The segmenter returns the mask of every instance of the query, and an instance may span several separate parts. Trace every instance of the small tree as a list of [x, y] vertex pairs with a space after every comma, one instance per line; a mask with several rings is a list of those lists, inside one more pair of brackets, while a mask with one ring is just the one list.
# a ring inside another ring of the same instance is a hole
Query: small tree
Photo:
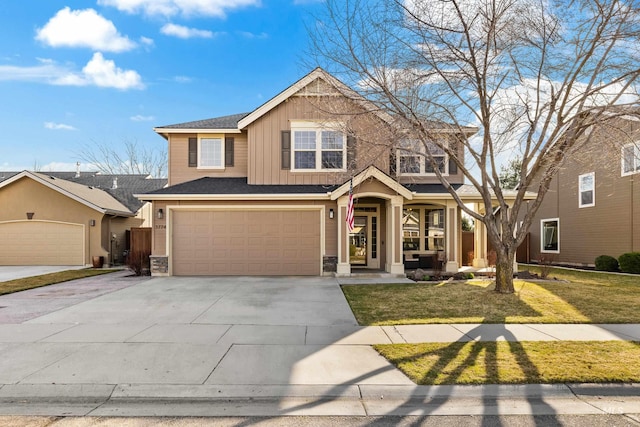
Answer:
[[167, 152], [162, 150], [152, 149], [142, 145], [134, 140], [125, 140], [122, 146], [118, 146], [111, 144], [105, 142], [101, 143], [93, 141], [89, 144], [85, 144], [77, 154], [78, 159], [82, 160], [89, 163], [101, 172], [105, 174], [139, 174], [150, 175], [157, 178], [166, 177], [167, 171]]
[[500, 186], [504, 189], [512, 190], [516, 188], [520, 182], [520, 178], [522, 170], [522, 161], [520, 158], [516, 158], [510, 160], [507, 165], [501, 165], [501, 171], [499, 177]]
[[[318, 18], [311, 32], [311, 52], [320, 64], [371, 101], [371, 112], [387, 114], [424, 146], [420, 151], [438, 178], [464, 212], [485, 225], [489, 241], [496, 252], [496, 292], [513, 293], [513, 267], [517, 248], [523, 241], [554, 177], [567, 157], [580, 155], [583, 144], [588, 141], [590, 128], [624, 114], [637, 114], [624, 106], [638, 105], [637, 81], [640, 74], [640, 50], [636, 49], [640, 36], [640, 10], [634, 0], [504, 0], [327, 0], [326, 14]], [[467, 206], [439, 168], [435, 154], [443, 151], [481, 196], [484, 214], [478, 213]], [[519, 155], [521, 163], [516, 193], [503, 191], [500, 179], [500, 165]], [[455, 143], [464, 145], [465, 158], [460, 157], [456, 145], [434, 130], [434, 123], [440, 131], [446, 123], [450, 130], [464, 136], [470, 124], [479, 130], [473, 139], [461, 138]], [[527, 191], [535, 192], [537, 196], [527, 204]], [[395, 141], [389, 141], [389, 150], [393, 150]]]

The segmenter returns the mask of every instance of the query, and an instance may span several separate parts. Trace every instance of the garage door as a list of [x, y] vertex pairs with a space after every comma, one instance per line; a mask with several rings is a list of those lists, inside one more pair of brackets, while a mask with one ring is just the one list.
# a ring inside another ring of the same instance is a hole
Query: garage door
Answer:
[[172, 267], [174, 275], [320, 275], [320, 215], [318, 210], [306, 211], [278, 211], [274, 210], [254, 211], [177, 211], [173, 213]]
[[82, 224], [73, 224], [32, 220], [30, 221], [21, 221], [0, 223], [0, 265], [84, 265], [84, 232]]

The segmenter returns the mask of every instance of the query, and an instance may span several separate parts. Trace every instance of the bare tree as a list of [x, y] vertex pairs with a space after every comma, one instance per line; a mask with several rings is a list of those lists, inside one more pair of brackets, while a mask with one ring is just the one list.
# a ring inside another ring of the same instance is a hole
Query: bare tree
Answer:
[[[425, 146], [421, 151], [438, 177], [465, 213], [483, 223], [496, 253], [496, 292], [513, 293], [513, 266], [517, 247], [523, 240], [554, 176], [568, 157], [578, 155], [591, 126], [629, 112], [629, 106], [638, 106], [637, 80], [640, 72], [638, 43], [640, 13], [637, 2], [630, 0], [326, 0], [326, 12], [319, 16], [310, 32], [313, 41], [311, 51], [317, 62], [373, 102], [375, 108], [393, 117]], [[475, 212], [465, 205], [436, 165], [432, 152], [444, 150], [482, 197], [484, 213]], [[471, 139], [461, 138], [466, 154], [463, 160], [448, 141], [439, 139], [433, 128], [433, 123], [448, 124], [463, 133], [465, 126], [476, 126], [479, 132]], [[522, 159], [517, 193], [510, 198], [500, 185], [500, 165], [515, 157]], [[536, 199], [524, 204], [527, 189], [537, 193]], [[522, 227], [515, 227], [519, 220], [524, 222]]]
[[141, 174], [150, 175], [157, 178], [166, 177], [167, 171], [167, 155], [166, 151], [153, 149], [143, 146], [134, 140], [125, 140], [122, 146], [117, 146], [104, 142], [100, 143], [93, 141], [89, 144], [83, 145], [81, 151], [77, 153], [77, 158], [89, 163], [103, 173], [108, 174]]

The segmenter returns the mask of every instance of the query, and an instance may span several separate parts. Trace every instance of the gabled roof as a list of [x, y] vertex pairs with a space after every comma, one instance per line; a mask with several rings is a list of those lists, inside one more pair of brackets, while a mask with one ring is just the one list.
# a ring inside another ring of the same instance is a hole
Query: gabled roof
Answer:
[[239, 129], [243, 129], [286, 100], [317, 79], [320, 79], [326, 82], [332, 87], [336, 89], [342, 94], [363, 105], [370, 106], [370, 110], [375, 114], [388, 123], [394, 122], [389, 115], [372, 106], [370, 101], [321, 68], [317, 67], [305, 76], [256, 109], [238, 122]]
[[0, 182], [0, 188], [7, 186], [23, 178], [32, 179], [88, 207], [105, 214], [130, 217], [135, 215], [125, 206], [109, 194], [100, 189], [37, 173], [27, 171], [26, 170]]
[[[148, 175], [140, 174], [104, 174], [97, 172], [81, 172], [54, 171], [50, 172], [41, 172], [37, 174], [41, 175], [61, 179], [83, 185], [101, 189], [108, 193], [114, 198], [124, 205], [130, 212], [136, 212], [141, 208], [144, 203], [134, 196], [134, 194], [149, 192], [165, 187], [167, 183], [167, 178], [152, 178]], [[6, 172], [0, 172], [0, 183], [22, 172]], [[115, 180], [118, 188], [113, 188]]]
[[376, 167], [372, 165], [367, 168], [342, 185], [332, 192], [331, 197], [332, 200], [336, 200], [340, 197], [349, 192], [351, 185], [357, 186], [366, 180], [371, 178], [375, 178], [400, 195], [409, 200], [413, 198], [412, 192], [388, 175], [386, 174]]

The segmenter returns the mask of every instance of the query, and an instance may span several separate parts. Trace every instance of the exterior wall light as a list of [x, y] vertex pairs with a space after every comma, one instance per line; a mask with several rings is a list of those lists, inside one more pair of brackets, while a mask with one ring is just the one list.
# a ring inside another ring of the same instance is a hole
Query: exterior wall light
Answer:
[[94, 225], [95, 227], [96, 223], [95, 219], [91, 219], [89, 222], [89, 225], [93, 227]]
[[33, 218], [34, 214], [34, 212], [27, 212], [26, 215], [28, 220], [31, 220]]
[[329, 209], [329, 218], [332, 219], [334, 218], [334, 209]]
[[164, 215], [163, 209], [161, 208], [159, 208], [157, 212], [157, 218], [159, 219], [163, 219]]

